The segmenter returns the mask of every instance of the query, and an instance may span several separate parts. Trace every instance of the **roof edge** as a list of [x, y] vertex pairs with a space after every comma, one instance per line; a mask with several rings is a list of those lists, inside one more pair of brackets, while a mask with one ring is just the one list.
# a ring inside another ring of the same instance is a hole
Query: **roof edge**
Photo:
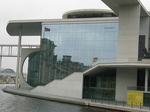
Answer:
[[108, 9], [79, 9], [75, 10], [68, 11], [64, 13], [63, 12], [62, 18], [64, 19], [68, 19], [68, 15], [79, 14], [85, 14], [98, 13], [111, 13], [115, 14], [112, 10]]
[[119, 6], [122, 5], [140, 5], [141, 7], [141, 14], [139, 15], [144, 16], [150, 16], [150, 15], [144, 6], [141, 2], [140, 0], [100, 0], [103, 2], [111, 9], [118, 15], [119, 15]]

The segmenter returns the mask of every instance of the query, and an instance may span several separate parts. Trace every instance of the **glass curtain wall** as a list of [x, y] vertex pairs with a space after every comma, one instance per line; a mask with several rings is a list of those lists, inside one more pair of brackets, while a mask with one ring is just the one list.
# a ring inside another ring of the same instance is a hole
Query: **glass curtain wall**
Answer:
[[115, 100], [115, 96], [116, 80], [116, 69], [108, 69], [108, 68], [96, 74], [91, 75], [91, 74], [86, 75], [84, 76], [83, 91], [83, 98], [98, 99], [111, 100]]
[[40, 60], [39, 62], [40, 56], [39, 58], [40, 54], [39, 52], [34, 52], [32, 53], [28, 56], [29, 60], [28, 61], [28, 69], [27, 82], [28, 84], [34, 87], [38, 85], [39, 85], [39, 64]]
[[55, 79], [61, 79], [73, 73], [74, 72], [82, 72], [91, 67], [99, 63], [110, 62], [116, 62], [117, 52], [118, 30], [118, 23], [110, 23], [106, 22], [108, 23], [77, 23], [71, 24], [73, 23], [65, 24], [43, 24], [42, 27], [42, 37], [41, 41], [40, 58], [40, 72], [39, 70], [40, 76], [40, 83], [44, 85]]

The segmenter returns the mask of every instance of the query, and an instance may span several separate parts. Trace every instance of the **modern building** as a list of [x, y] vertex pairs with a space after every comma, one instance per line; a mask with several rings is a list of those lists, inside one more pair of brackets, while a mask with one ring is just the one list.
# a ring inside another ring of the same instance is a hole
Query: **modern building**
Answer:
[[14, 77], [15, 71], [9, 68], [1, 68], [0, 71], [0, 83], [15, 83], [15, 77], [16, 79], [15, 75]]
[[[8, 34], [12, 36], [19, 36], [17, 68], [17, 79], [16, 86], [21, 85], [18, 87], [33, 87], [32, 92], [43, 94], [48, 94], [82, 99], [87, 98], [103, 99], [108, 100], [126, 101], [130, 104], [139, 105], [150, 105], [150, 88], [149, 90], [150, 84], [149, 70], [150, 66], [149, 39], [150, 25], [149, 18], [149, 14], [139, 0], [101, 0], [113, 10], [80, 10], [70, 11], [63, 14], [63, 19], [45, 20], [8, 21], [7, 30]], [[41, 40], [40, 49], [20, 49], [22, 36], [40, 36]], [[29, 60], [27, 83], [21, 74], [23, 63], [28, 56]]]

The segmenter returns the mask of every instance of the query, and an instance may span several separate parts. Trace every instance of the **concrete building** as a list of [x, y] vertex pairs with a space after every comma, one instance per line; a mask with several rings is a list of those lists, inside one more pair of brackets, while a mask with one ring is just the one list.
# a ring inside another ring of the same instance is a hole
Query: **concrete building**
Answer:
[[[12, 36], [19, 36], [17, 68], [17, 77], [16, 88], [19, 84], [22, 87], [33, 87], [32, 92], [62, 96], [82, 99], [85, 98], [91, 98], [122, 101], [126, 101], [130, 104], [139, 105], [150, 105], [149, 101], [150, 99], [149, 89], [150, 85], [149, 76], [150, 61], [149, 60], [150, 56], [149, 51], [149, 14], [139, 0], [101, 0], [112, 9], [112, 11], [102, 10], [82, 10], [70, 11], [63, 14], [63, 19], [49, 20], [37, 20], [15, 21], [9, 21], [7, 28], [7, 32]], [[21, 49], [21, 36], [41, 36], [41, 45], [40, 49]], [[21, 68], [23, 63], [27, 56], [29, 57], [29, 63], [28, 78], [27, 82], [22, 78]]]

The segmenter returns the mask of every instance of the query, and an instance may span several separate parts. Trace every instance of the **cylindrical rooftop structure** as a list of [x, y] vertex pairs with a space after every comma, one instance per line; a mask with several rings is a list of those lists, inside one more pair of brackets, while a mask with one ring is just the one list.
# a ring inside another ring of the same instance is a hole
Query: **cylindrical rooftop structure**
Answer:
[[93, 18], [108, 17], [116, 17], [115, 13], [111, 10], [105, 9], [77, 9], [79, 10], [75, 10], [69, 11], [64, 13], [62, 17], [63, 19], [67, 19], [80, 18]]

